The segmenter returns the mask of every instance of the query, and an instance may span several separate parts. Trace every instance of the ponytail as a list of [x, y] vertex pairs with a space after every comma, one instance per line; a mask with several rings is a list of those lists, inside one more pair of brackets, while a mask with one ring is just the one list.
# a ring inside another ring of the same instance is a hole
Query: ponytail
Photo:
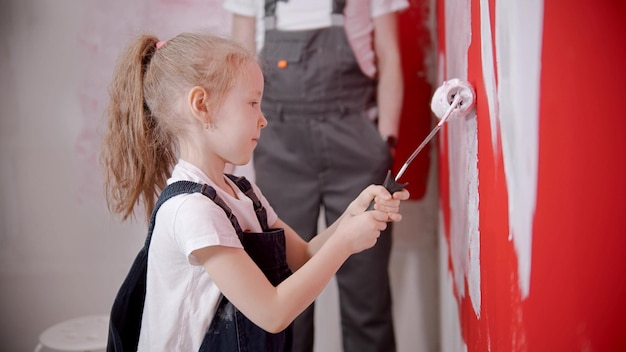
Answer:
[[135, 206], [142, 202], [148, 220], [159, 192], [163, 189], [172, 166], [176, 160], [171, 138], [161, 131], [155, 118], [144, 97], [144, 80], [151, 61], [157, 49], [158, 38], [145, 34], [126, 49], [118, 61], [113, 80], [109, 88], [110, 100], [108, 108], [108, 128], [104, 140], [100, 157], [105, 173], [104, 185], [106, 200], [110, 211], [120, 215], [124, 221], [133, 215]]

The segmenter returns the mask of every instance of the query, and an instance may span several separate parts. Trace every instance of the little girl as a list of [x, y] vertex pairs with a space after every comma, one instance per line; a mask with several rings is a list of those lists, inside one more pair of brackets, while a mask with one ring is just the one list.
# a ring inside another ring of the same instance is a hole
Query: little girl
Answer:
[[[148, 239], [147, 280], [138, 347], [138, 351], [290, 351], [291, 345], [290, 324], [320, 293], [349, 256], [374, 246], [378, 237], [389, 221], [400, 221], [399, 201], [408, 199], [409, 193], [405, 190], [390, 195], [384, 187], [377, 185], [368, 186], [348, 207], [338, 220], [307, 243], [277, 216], [256, 185], [244, 179], [224, 174], [225, 164], [242, 165], [249, 161], [261, 132], [267, 123], [260, 108], [264, 85], [262, 72], [253, 55], [232, 41], [206, 34], [184, 33], [164, 43], [153, 36], [143, 35], [129, 46], [119, 61], [110, 90], [108, 129], [103, 144], [101, 159], [105, 172], [105, 191], [110, 210], [125, 219], [133, 216], [136, 205], [144, 206], [151, 227]], [[284, 192], [299, 192], [285, 184]], [[366, 210], [371, 202], [375, 202], [374, 210]]]

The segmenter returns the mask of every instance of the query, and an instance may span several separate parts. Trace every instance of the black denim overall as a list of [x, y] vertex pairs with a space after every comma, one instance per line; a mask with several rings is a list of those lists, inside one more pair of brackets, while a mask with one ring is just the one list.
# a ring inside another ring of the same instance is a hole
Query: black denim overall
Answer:
[[[236, 218], [230, 209], [211, 186], [188, 181], [179, 181], [167, 186], [161, 194], [152, 213], [146, 242], [133, 263], [129, 272], [116, 296], [111, 312], [107, 348], [107, 352], [125, 352], [137, 350], [146, 288], [147, 256], [158, 209], [168, 199], [179, 194], [200, 192], [211, 199], [224, 210], [236, 231], [245, 250], [264, 273], [271, 283], [276, 286], [291, 274], [286, 261], [284, 229], [269, 229], [265, 210], [246, 178], [227, 175], [253, 202], [256, 215], [263, 229], [263, 233], [243, 232]], [[254, 324], [233, 306], [223, 295], [218, 304], [217, 310], [204, 337], [199, 352], [213, 351], [226, 352], [234, 351], [241, 352], [286, 352], [292, 349], [292, 326], [277, 334], [268, 333]]]
[[[256, 183], [279, 216], [307, 241], [320, 231], [317, 227], [321, 206], [325, 212], [325, 222], [330, 225], [341, 215], [351, 201], [370, 184], [382, 184], [393, 160], [389, 148], [382, 138], [371, 114], [376, 104], [376, 81], [362, 72], [348, 39], [342, 22], [345, 1], [333, 0], [330, 27], [316, 29], [287, 31], [276, 28], [276, 0], [265, 0], [265, 39], [259, 58], [262, 65], [265, 81], [262, 110], [269, 123], [264, 128], [254, 154]], [[350, 257], [336, 274], [339, 292], [343, 348], [344, 352], [387, 352], [395, 350], [390, 283], [388, 269], [392, 243], [391, 226], [387, 227], [374, 247]], [[313, 352], [314, 332], [314, 309], [312, 304], [294, 321], [295, 352]]]
[[[199, 351], [204, 352], [217, 351], [258, 352], [273, 351], [277, 352], [292, 351], [292, 329], [291, 325], [285, 330], [276, 334], [269, 333], [254, 324], [229, 302], [226, 297], [222, 296], [214, 317], [205, 336]], [[271, 283], [276, 286], [291, 274], [286, 259], [286, 247], [283, 229], [269, 229], [265, 210], [248, 181], [242, 177], [238, 178], [228, 175], [248, 197], [252, 199], [257, 217], [263, 229], [263, 233], [243, 232], [235, 216], [224, 202], [216, 195], [213, 199], [226, 213], [237, 233], [244, 249], [266, 276]]]

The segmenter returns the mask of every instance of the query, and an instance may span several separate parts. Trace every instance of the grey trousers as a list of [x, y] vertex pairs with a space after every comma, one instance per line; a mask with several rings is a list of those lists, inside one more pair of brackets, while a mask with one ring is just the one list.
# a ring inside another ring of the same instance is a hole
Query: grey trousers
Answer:
[[[341, 215], [347, 206], [364, 188], [373, 183], [381, 184], [391, 163], [391, 157], [388, 147], [381, 139], [373, 122], [361, 114], [342, 116], [338, 113], [317, 114], [303, 118], [303, 114], [291, 115], [283, 112], [280, 118], [270, 120], [263, 132], [255, 153], [256, 182], [279, 216], [306, 240], [310, 240], [318, 231], [317, 224], [320, 206], [324, 206], [326, 223], [331, 224]], [[337, 273], [344, 351], [395, 351], [395, 346], [388, 269], [392, 240], [390, 223], [388, 229], [382, 233], [376, 245], [370, 249], [350, 257]], [[313, 351], [313, 305], [294, 322], [296, 351]]]

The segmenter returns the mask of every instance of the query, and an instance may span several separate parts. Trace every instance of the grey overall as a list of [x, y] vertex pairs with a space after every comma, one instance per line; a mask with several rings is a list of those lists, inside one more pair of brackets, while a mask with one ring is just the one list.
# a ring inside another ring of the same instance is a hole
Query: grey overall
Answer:
[[[266, 0], [266, 25], [265, 42], [260, 56], [265, 76], [265, 87], [262, 108], [268, 121], [254, 154], [256, 181], [279, 216], [307, 241], [318, 232], [317, 224], [321, 206], [325, 211], [326, 224], [334, 222], [363, 189], [372, 183], [381, 184], [392, 162], [390, 151], [367, 112], [376, 105], [375, 98], [376, 82], [363, 74], [359, 67], [341, 24], [322, 29], [299, 31], [280, 31], [272, 28], [276, 1]], [[350, 257], [336, 274], [339, 292], [344, 352], [395, 351], [395, 346], [388, 269], [392, 240], [389, 227], [381, 236], [375, 247]], [[294, 326], [295, 352], [309, 352], [313, 350], [314, 333], [313, 320], [313, 305], [296, 319]], [[332, 18], [341, 20], [345, 1], [334, 1]]]

